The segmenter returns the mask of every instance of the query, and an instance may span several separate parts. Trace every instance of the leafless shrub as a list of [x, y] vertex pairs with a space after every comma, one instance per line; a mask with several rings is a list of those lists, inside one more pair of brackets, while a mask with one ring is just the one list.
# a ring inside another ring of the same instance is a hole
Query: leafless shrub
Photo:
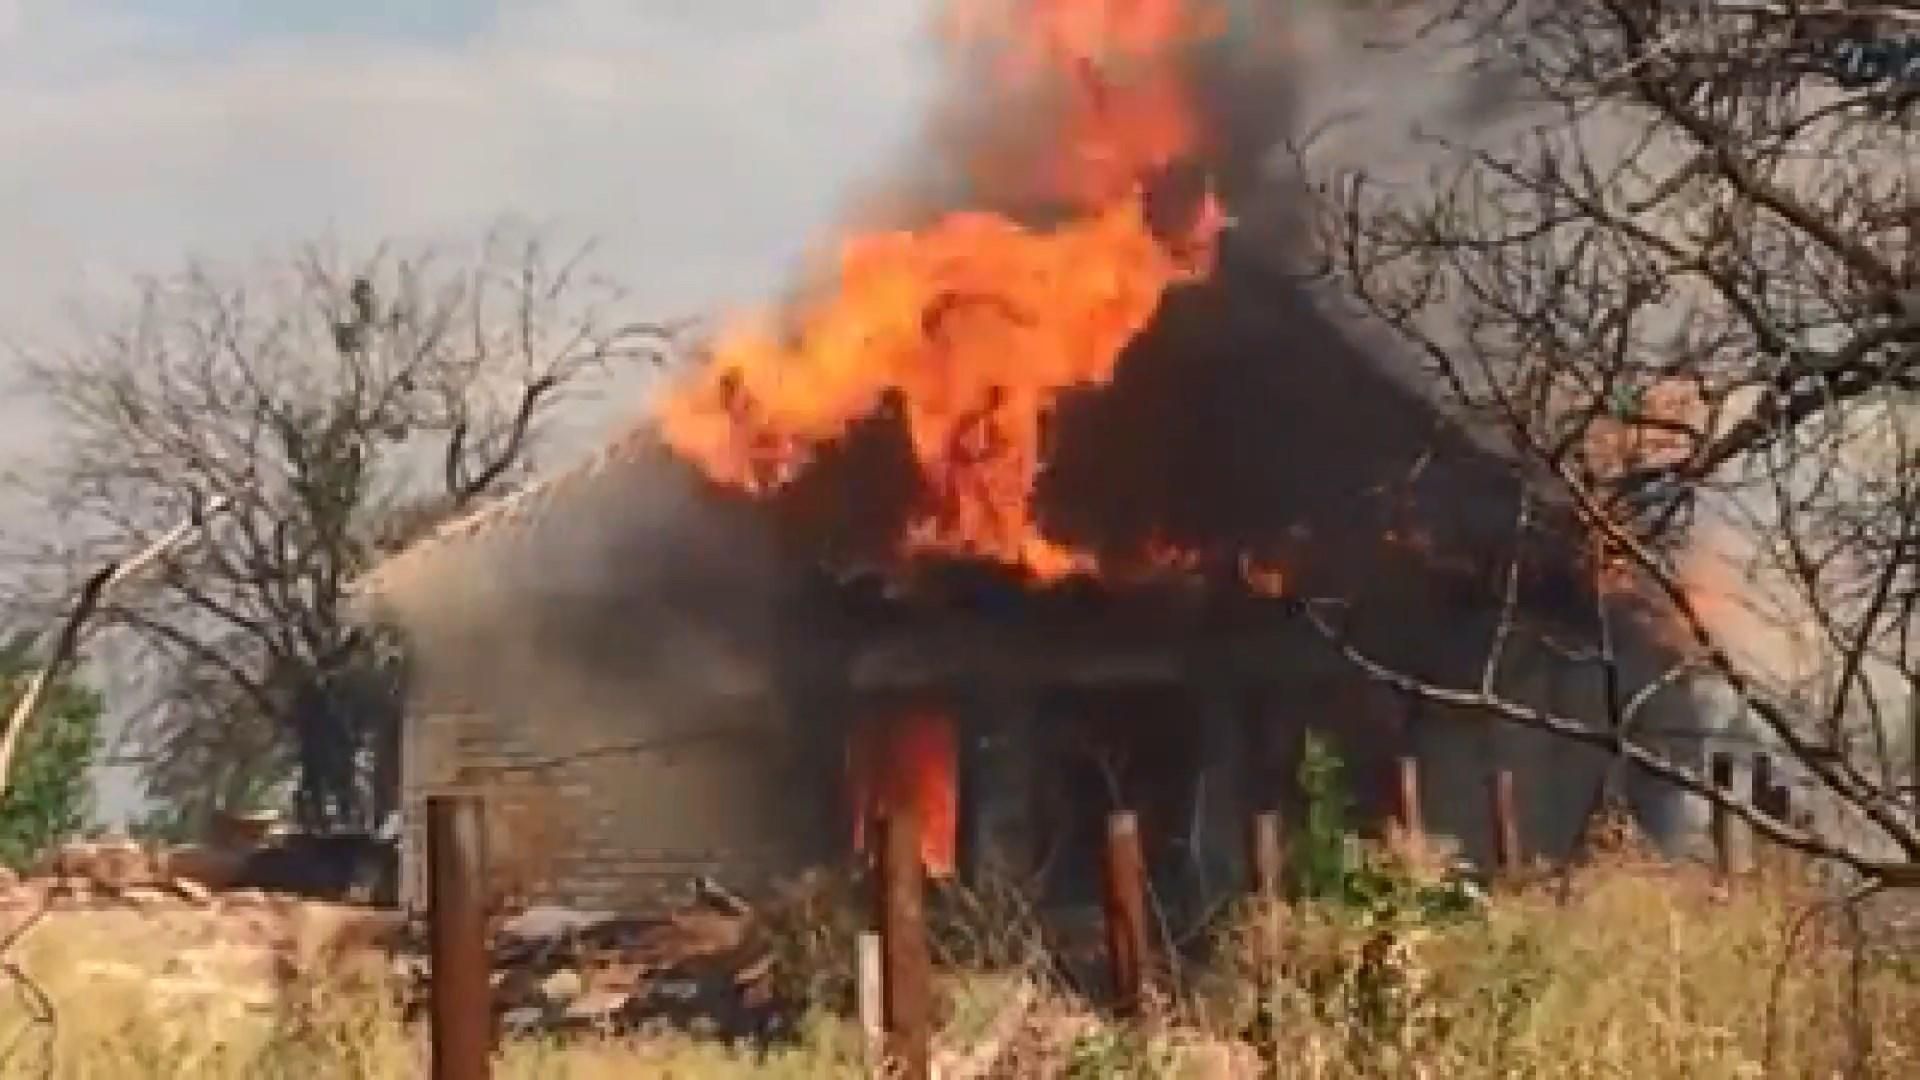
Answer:
[[[1619, 669], [1602, 650], [1612, 716], [1604, 729], [1478, 688], [1436, 686], [1352, 654], [1369, 673], [1408, 692], [1587, 742], [1744, 817], [1773, 840], [1836, 859], [1869, 881], [1920, 885], [1920, 809], [1912, 783], [1920, 740], [1920, 662], [1911, 639], [1920, 583], [1920, 463], [1913, 404], [1920, 382], [1920, 226], [1911, 143], [1920, 80], [1853, 76], [1836, 65], [1834, 42], [1904, 24], [1896, 8], [1838, 15], [1798, 5], [1589, 0], [1561, 3], [1452, 0], [1422, 30], [1472, 41], [1477, 65], [1503, 78], [1516, 112], [1478, 140], [1430, 138], [1443, 164], [1419, 180], [1321, 165], [1311, 141], [1300, 151], [1317, 202], [1325, 267], [1358, 311], [1402, 340], [1467, 423], [1501, 436], [1550, 502], [1578, 517], [1593, 538], [1607, 610], [1632, 613], [1662, 633], [1679, 659], [1645, 687], [1617, 685]], [[1805, 775], [1827, 817], [1816, 830], [1781, 822], [1712, 789], [1696, 768], [1638, 744], [1631, 729], [1635, 703], [1672, 687], [1722, 702]]]
[[134, 305], [79, 329], [66, 344], [26, 352], [27, 386], [61, 422], [46, 461], [19, 481], [44, 510], [45, 529], [23, 537], [25, 563], [38, 569], [29, 600], [63, 604], [73, 577], [145, 544], [183, 521], [204, 520], [203, 539], [164, 560], [156, 586], [113, 597], [98, 613], [149, 699], [138, 729], [152, 785], [192, 808], [252, 802], [293, 771], [296, 809], [313, 825], [375, 825], [394, 807], [399, 659], [391, 644], [349, 617], [347, 588], [374, 560], [462, 508], [511, 488], [527, 477], [562, 403], [617, 367], [658, 357], [670, 337], [664, 328], [622, 321], [620, 289], [593, 271], [589, 249], [557, 253], [548, 238], [501, 229], [466, 261], [385, 247], [359, 258], [316, 244], [245, 274], [195, 264], [172, 276], [141, 282]]

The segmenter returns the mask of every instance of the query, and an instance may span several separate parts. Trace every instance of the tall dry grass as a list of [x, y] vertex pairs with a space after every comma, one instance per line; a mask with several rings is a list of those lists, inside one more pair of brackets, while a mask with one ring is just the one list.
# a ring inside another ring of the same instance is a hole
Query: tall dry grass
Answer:
[[[1724, 887], [1703, 870], [1626, 855], [1498, 895], [1463, 911], [1419, 888], [1389, 889], [1364, 901], [1249, 905], [1221, 920], [1212, 956], [1182, 966], [1150, 1017], [1137, 1024], [1115, 1025], [1040, 975], [1025, 976], [1042, 987], [995, 1075], [1205, 1077], [1270, 1075], [1307, 1080], [1388, 1077], [1694, 1078], [1783, 1076], [1920, 1077], [1920, 948], [1882, 932], [1873, 913], [1856, 911], [1809, 887], [1775, 880]], [[1002, 985], [960, 982], [949, 1025], [990, 1012], [1010, 996]]]
[[1550, 886], [1497, 898], [1481, 916], [1436, 926], [1410, 918], [1360, 919], [1319, 906], [1275, 912], [1280, 945], [1265, 964], [1245, 920], [1234, 938], [1232, 976], [1190, 996], [1198, 1028], [1253, 1032], [1249, 1040], [1263, 1056], [1289, 1064], [1284, 1075], [1317, 1078], [1396, 1076], [1605, 1077], [1920, 1076], [1920, 974], [1910, 945], [1891, 944], [1808, 892], [1777, 887], [1719, 888], [1706, 876], [1684, 870], [1609, 866], [1579, 873], [1569, 896]]
[[[1183, 966], [1179, 983], [1144, 1020], [1124, 1025], [1105, 1018], [1054, 975], [1030, 916], [1013, 901], [955, 897], [943, 906], [937, 930], [946, 961], [939, 1056], [951, 1070], [989, 1076], [1212, 1077], [1256, 1075], [1267, 1061], [1285, 1078], [1920, 1076], [1920, 978], [1912, 949], [1882, 942], [1806, 892], [1783, 888], [1724, 889], [1687, 869], [1610, 864], [1579, 871], [1565, 894], [1551, 886], [1500, 895], [1478, 912], [1440, 917], [1416, 907], [1310, 903], [1244, 910], [1223, 921], [1209, 962]], [[18, 946], [11, 960], [46, 995], [54, 1022], [38, 1023], [20, 982], [0, 979], [0, 1077], [416, 1077], [424, 1072], [423, 1034], [403, 1023], [378, 970], [310, 959], [311, 969], [223, 996], [212, 985], [246, 983], [235, 971], [194, 970], [177, 955], [141, 956], [142, 942], [43, 932]], [[498, 1073], [505, 1077], [824, 1077], [861, 1075], [861, 1045], [852, 1024], [821, 1008], [795, 1045], [762, 1053], [671, 1036], [615, 1040], [517, 1040], [503, 1047]], [[799, 968], [788, 985], [844, 1007], [844, 931], [857, 927], [852, 894], [827, 889], [798, 904], [783, 959]]]

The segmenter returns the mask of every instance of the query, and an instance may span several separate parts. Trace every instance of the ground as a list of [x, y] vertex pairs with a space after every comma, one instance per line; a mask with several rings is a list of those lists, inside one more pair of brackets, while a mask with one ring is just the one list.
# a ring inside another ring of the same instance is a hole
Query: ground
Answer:
[[[1722, 884], [1695, 868], [1612, 862], [1497, 893], [1470, 910], [1432, 905], [1411, 892], [1247, 910], [1222, 920], [1208, 960], [1184, 965], [1148, 1017], [1121, 1024], [1081, 998], [1036, 960], [1039, 937], [1008, 909], [980, 903], [939, 925], [943, 1027], [936, 1048], [943, 1076], [1252, 1077], [1272, 1058], [1285, 1076], [1755, 1077], [1765, 1075], [1920, 1076], [1920, 955], [1909, 942], [1862, 932], [1821, 894], [1774, 881]], [[6, 908], [8, 974], [0, 991], [0, 1076], [411, 1077], [424, 1074], [424, 1033], [401, 1017], [384, 947], [393, 919], [350, 907], [239, 897], [144, 896], [80, 903], [28, 898]], [[787, 992], [812, 996], [815, 1009], [791, 1044], [760, 1052], [674, 1035], [508, 1039], [498, 1076], [862, 1076], [858, 1027], [842, 1017], [850, 950], [841, 931], [860, 922], [832, 889], [818, 888], [784, 917], [767, 917]]]

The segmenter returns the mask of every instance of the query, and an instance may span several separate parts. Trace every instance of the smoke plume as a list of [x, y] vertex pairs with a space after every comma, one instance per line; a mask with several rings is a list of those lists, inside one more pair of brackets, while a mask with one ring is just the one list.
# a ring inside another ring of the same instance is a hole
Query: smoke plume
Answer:
[[[1454, 48], [1441, 40], [1408, 44], [1414, 13], [1387, 19], [1338, 7], [1255, 0], [1228, 5], [1231, 29], [1180, 54], [1179, 77], [1197, 106], [1203, 142], [1179, 171], [1154, 178], [1150, 195], [1177, 210], [1210, 185], [1233, 217], [1215, 273], [1200, 283], [1170, 289], [1152, 321], [1123, 354], [1112, 382], [1068, 393], [1052, 416], [1035, 502], [1049, 535], [1087, 549], [1114, 554], [1154, 544], [1285, 557], [1291, 570], [1319, 572], [1321, 587], [1342, 589], [1375, 576], [1373, 555], [1384, 535], [1417, 532], [1419, 543], [1457, 557], [1507, 549], [1517, 489], [1505, 467], [1448, 422], [1395, 349], [1330, 312], [1312, 281], [1303, 179], [1294, 172], [1289, 142], [1337, 111], [1350, 115], [1323, 140], [1332, 157], [1412, 173], [1423, 161], [1402, 129], [1417, 122], [1429, 130], [1465, 129], [1490, 121], [1485, 86], [1497, 74], [1450, 72]], [[1063, 112], [1079, 88], [1061, 78], [1016, 82], [999, 77], [1000, 52], [984, 46], [951, 54], [946, 94], [896, 174], [859, 193], [851, 220], [857, 227], [925, 225], [952, 210], [990, 210], [1043, 229], [1073, 210], [1049, 178]], [[882, 408], [824, 451], [779, 500], [779, 516], [808, 550], [859, 560], [884, 560], [919, 492], [908, 439], [899, 417]], [[1398, 32], [1402, 39], [1389, 64], [1374, 39]], [[1352, 95], [1364, 83], [1372, 100]]]
[[[1330, 312], [1304, 271], [1312, 264], [1301, 179], [1290, 173], [1286, 142], [1333, 111], [1362, 110], [1324, 145], [1344, 160], [1415, 173], [1423, 157], [1400, 132], [1410, 123], [1466, 129], [1488, 121], [1485, 74], [1457, 74], [1444, 42], [1395, 53], [1389, 65], [1360, 38], [1394, 19], [1278, 0], [1231, 2], [1231, 32], [1178, 56], [1182, 82], [1196, 93], [1204, 142], [1183, 168], [1152, 178], [1150, 209], [1178, 220], [1210, 187], [1233, 217], [1211, 275], [1168, 289], [1106, 383], [1068, 391], [1046, 415], [1033, 509], [1049, 537], [1104, 556], [1163, 543], [1225, 559], [1251, 556], [1283, 566], [1289, 592], [1355, 600], [1351, 632], [1381, 661], [1453, 685], [1478, 679], [1499, 575], [1514, 551], [1519, 484], [1511, 466], [1449, 421], [1402, 358]], [[440, 684], [490, 699], [489, 708], [539, 724], [578, 716], [582, 745], [709, 722], [716, 698], [772, 683], [821, 637], [809, 604], [795, 601], [800, 569], [890, 561], [926, 490], [900, 399], [884, 394], [872, 411], [817, 447], [798, 474], [769, 495], [725, 488], [658, 450], [633, 450], [568, 493], [552, 519], [509, 547], [483, 549], [414, 586], [420, 614], [442, 634]], [[895, 173], [856, 193], [846, 228], [920, 227], [956, 209], [993, 211], [1039, 229], [1066, 219], [1073, 204], [1045, 168], [1072, 86], [997, 78], [998, 54], [985, 47], [955, 55], [945, 97]], [[1590, 618], [1577, 551], [1553, 538], [1529, 554], [1525, 602], [1540, 613]], [[1543, 663], [1527, 676], [1560, 695]], [[824, 283], [802, 273], [793, 302]], [[770, 796], [766, 815], [792, 814]]]

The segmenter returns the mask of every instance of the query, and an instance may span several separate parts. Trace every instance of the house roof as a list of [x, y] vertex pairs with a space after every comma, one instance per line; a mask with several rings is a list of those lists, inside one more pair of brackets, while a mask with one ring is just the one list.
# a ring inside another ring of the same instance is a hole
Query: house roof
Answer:
[[[1107, 388], [1059, 411], [1056, 456], [1046, 478], [1067, 494], [1062, 532], [1097, 547], [1125, 548], [1128, 535], [1149, 535], [1163, 525], [1175, 539], [1253, 540], [1257, 550], [1308, 525], [1313, 561], [1362, 584], [1375, 573], [1365, 556], [1400, 519], [1432, 527], [1420, 541], [1434, 565], [1466, 564], [1475, 578], [1481, 561], [1510, 550], [1521, 485], [1510, 461], [1477, 444], [1413, 389], [1398, 382], [1299, 293], [1236, 261], [1212, 282], [1173, 294]], [[531, 536], [616, 467], [636, 466], [667, 453], [644, 417], [603, 448], [571, 469], [446, 522], [358, 579], [354, 594], [376, 605], [436, 590], [451, 556]], [[858, 467], [835, 468], [822, 460], [819, 508], [837, 522], [847, 507], [873, 508], [872, 477]], [[1541, 563], [1578, 576], [1579, 551], [1561, 535], [1535, 554]], [[812, 518], [804, 514], [780, 527], [805, 533]], [[1115, 431], [1158, 433], [1152, 438], [1113, 438]]]
[[637, 462], [658, 450], [651, 425], [642, 419], [574, 466], [465, 511], [442, 522], [360, 575], [349, 588], [356, 604], [378, 606], [395, 598], [422, 580], [428, 571], [456, 552], [470, 551], [473, 546], [525, 535], [540, 528], [581, 489], [600, 477], [610, 468]]

